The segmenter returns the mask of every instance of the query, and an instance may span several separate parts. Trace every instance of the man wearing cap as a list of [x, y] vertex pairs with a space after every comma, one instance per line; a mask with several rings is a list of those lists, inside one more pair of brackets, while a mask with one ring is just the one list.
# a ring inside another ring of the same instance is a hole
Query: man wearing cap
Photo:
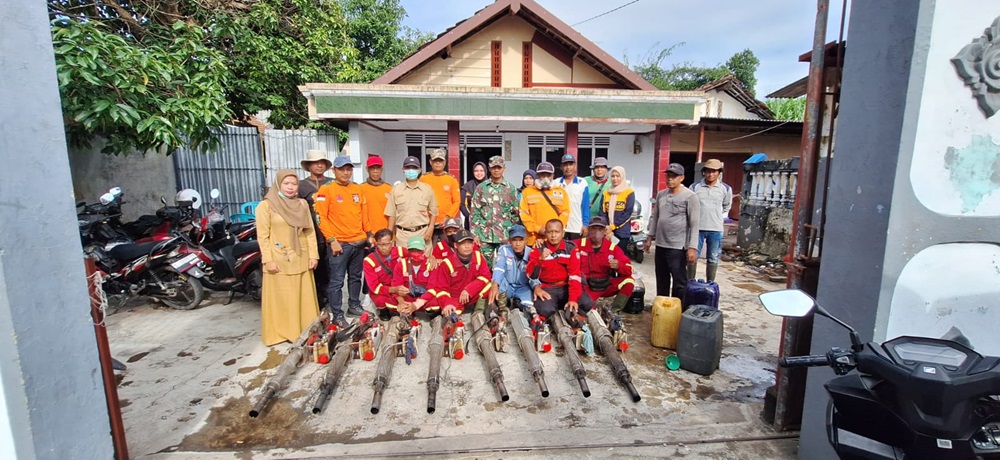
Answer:
[[368, 240], [367, 233], [363, 225], [363, 217], [367, 206], [360, 186], [350, 181], [353, 175], [353, 165], [349, 156], [337, 156], [334, 161], [335, 181], [321, 187], [316, 194], [316, 209], [320, 222], [320, 229], [329, 247], [328, 262], [330, 278], [327, 294], [329, 308], [334, 320], [342, 321], [344, 317], [342, 287], [347, 276], [349, 303], [348, 314], [360, 316], [363, 312], [360, 301], [362, 282], [363, 261]]
[[517, 193], [517, 188], [512, 184], [504, 179], [505, 164], [502, 156], [494, 156], [489, 159], [489, 179], [485, 181], [476, 188], [472, 200], [470, 219], [471, 223], [471, 230], [481, 246], [481, 251], [488, 263], [493, 264], [495, 250], [506, 242], [508, 230], [519, 221], [519, 213]]
[[652, 206], [648, 229], [648, 244], [644, 250], [648, 253], [655, 244], [655, 267], [657, 290], [657, 295], [675, 297], [683, 300], [688, 279], [686, 265], [695, 262], [700, 212], [700, 204], [696, 194], [683, 185], [685, 169], [680, 164], [671, 163], [666, 170], [667, 188], [658, 193]]
[[396, 296], [403, 292], [399, 287], [393, 286], [392, 281], [395, 268], [401, 259], [405, 257], [403, 248], [394, 245], [391, 232], [384, 228], [377, 231], [374, 236], [375, 242], [375, 250], [364, 259], [364, 274], [365, 282], [369, 289], [369, 296], [381, 318], [386, 319], [397, 306]]
[[[412, 235], [406, 243], [406, 253], [393, 268], [392, 285], [396, 302], [396, 313], [408, 315], [419, 309], [413, 304], [417, 299], [424, 297], [427, 292], [431, 277], [435, 269], [429, 266], [431, 260], [426, 254], [425, 239], [419, 235]], [[420, 307], [434, 312], [439, 309], [435, 294], [431, 293]], [[387, 310], [387, 315], [393, 313]]]
[[432, 169], [431, 173], [423, 175], [420, 180], [432, 188], [437, 200], [438, 213], [435, 222], [434, 236], [439, 238], [443, 233], [443, 226], [446, 219], [453, 217], [458, 218], [461, 204], [460, 187], [457, 179], [446, 171], [446, 154], [444, 149], [434, 149], [429, 156]]
[[[331, 169], [333, 164], [322, 150], [311, 149], [307, 151], [305, 160], [300, 161], [300, 166], [310, 174], [300, 182], [298, 191], [299, 197], [305, 199], [309, 205], [314, 222], [318, 228], [319, 223], [318, 216], [315, 210], [315, 203], [314, 196], [320, 188], [333, 180], [324, 174]], [[319, 260], [314, 274], [317, 291], [317, 299], [319, 299], [319, 305], [327, 305], [326, 300], [329, 278], [326, 243], [321, 232], [317, 230], [316, 234], [318, 246]]]
[[545, 224], [552, 219], [560, 220], [565, 226], [570, 214], [569, 196], [564, 188], [553, 183], [554, 167], [550, 162], [540, 162], [536, 169], [537, 179], [533, 186], [524, 189], [519, 205], [519, 216], [528, 233], [526, 242], [529, 246], [540, 247], [545, 238]]
[[438, 212], [437, 202], [433, 191], [430, 186], [420, 181], [420, 159], [409, 155], [403, 162], [404, 181], [393, 185], [384, 212], [388, 220], [388, 228], [394, 232], [396, 244], [402, 246], [406, 245], [412, 235], [418, 235], [422, 237], [429, 243], [433, 235], [435, 219]]
[[577, 176], [577, 161], [574, 155], [568, 153], [562, 156], [561, 165], [563, 176], [554, 182], [562, 187], [568, 192], [570, 212], [565, 228], [567, 240], [577, 240], [582, 236], [586, 236], [587, 229], [586, 224], [590, 219], [590, 196], [587, 181]]
[[590, 298], [596, 301], [601, 298], [615, 296], [611, 306], [615, 312], [620, 312], [625, 306], [634, 289], [635, 282], [632, 276], [632, 267], [631, 262], [620, 246], [606, 238], [606, 229], [608, 225], [607, 217], [601, 213], [592, 217], [589, 224], [590, 229], [587, 237], [582, 239], [578, 245], [583, 283], [583, 288]]
[[563, 309], [574, 314], [589, 312], [593, 302], [582, 288], [579, 253], [572, 242], [564, 240], [563, 223], [558, 219], [551, 219], [545, 225], [545, 238], [540, 246], [531, 252], [526, 270], [530, 279], [537, 281], [533, 289], [534, 308], [539, 316], [548, 318], [558, 311]]
[[592, 175], [584, 179], [587, 181], [590, 197], [589, 205], [591, 217], [602, 213], [602, 205], [604, 192], [610, 187], [608, 174], [609, 168], [607, 158], [603, 157], [596, 157], [591, 168]]
[[474, 249], [474, 238], [470, 231], [462, 229], [454, 237], [455, 251], [438, 266], [431, 274], [427, 292], [412, 304], [416, 310], [425, 309], [432, 312], [439, 306], [441, 315], [449, 316], [453, 311], [461, 315], [469, 306], [475, 306], [476, 309], [485, 308], [485, 299], [491, 288], [491, 274], [485, 259], [480, 252]]
[[[433, 258], [431, 268], [435, 267], [442, 261], [454, 252], [454, 243], [452, 239], [455, 234], [462, 229], [462, 223], [456, 218], [450, 218], [445, 221], [443, 233], [443, 237], [438, 242], [434, 244], [431, 254]], [[476, 251], [480, 250], [478, 244], [473, 246]]]
[[366, 182], [360, 185], [368, 207], [364, 217], [366, 219], [365, 226], [369, 233], [369, 237], [373, 237], [374, 233], [382, 229], [388, 228], [388, 220], [385, 215], [385, 208], [393, 187], [382, 180], [383, 166], [383, 160], [379, 155], [369, 154], [366, 164], [368, 175]]
[[520, 225], [513, 225], [509, 231], [508, 244], [500, 246], [497, 250], [493, 265], [492, 287], [488, 299], [488, 303], [498, 302], [502, 309], [508, 309], [508, 300], [513, 299], [519, 300], [522, 308], [531, 308], [534, 304], [533, 300], [532, 289], [539, 282], [530, 280], [527, 275], [527, 265], [532, 249], [526, 246], [525, 239], [527, 233], [524, 227]]
[[[700, 205], [699, 230], [698, 235], [697, 253], [699, 256], [707, 240], [706, 265], [706, 280], [714, 281], [717, 273], [724, 228], [724, 219], [729, 214], [732, 204], [732, 189], [720, 179], [724, 164], [717, 159], [709, 159], [702, 167], [703, 179], [693, 184], [691, 190], [697, 195]], [[688, 265], [688, 278], [695, 278], [697, 271], [697, 259]]]

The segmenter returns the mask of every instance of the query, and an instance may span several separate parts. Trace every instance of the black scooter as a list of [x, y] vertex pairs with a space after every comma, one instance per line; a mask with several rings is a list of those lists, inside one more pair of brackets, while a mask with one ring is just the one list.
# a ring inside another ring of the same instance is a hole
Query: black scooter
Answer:
[[[833, 348], [826, 354], [782, 358], [779, 363], [782, 367], [803, 367], [830, 366], [838, 376], [825, 384], [830, 400], [827, 415], [828, 440], [842, 459], [1000, 459], [1000, 363], [1000, 358], [980, 355], [971, 349], [960, 333], [949, 334], [950, 338], [939, 339], [904, 336], [882, 343], [862, 343], [858, 332], [817, 304], [813, 298], [799, 290], [783, 290], [760, 294], [760, 299], [769, 313], [780, 316], [801, 317], [813, 312], [832, 320], [850, 331], [851, 349]], [[847, 376], [855, 368], [858, 372]]]

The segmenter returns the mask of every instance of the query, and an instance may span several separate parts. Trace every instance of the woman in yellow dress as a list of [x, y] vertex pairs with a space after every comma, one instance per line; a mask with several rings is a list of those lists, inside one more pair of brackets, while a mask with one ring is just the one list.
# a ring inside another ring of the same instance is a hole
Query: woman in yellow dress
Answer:
[[257, 207], [255, 212], [258, 242], [261, 250], [263, 267], [261, 332], [263, 342], [269, 346], [285, 341], [294, 342], [319, 314], [317, 295], [312, 271], [317, 265], [319, 258], [314, 224], [306, 201], [298, 197], [298, 179], [294, 171], [285, 169], [278, 171], [274, 185], [268, 192], [264, 199]]

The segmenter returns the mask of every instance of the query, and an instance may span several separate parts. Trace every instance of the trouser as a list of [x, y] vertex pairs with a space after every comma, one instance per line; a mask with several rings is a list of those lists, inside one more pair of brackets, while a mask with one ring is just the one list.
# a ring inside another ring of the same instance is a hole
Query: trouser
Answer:
[[[369, 244], [364, 247], [364, 259], [373, 252], [375, 251], [375, 247]], [[368, 284], [367, 282], [362, 282], [362, 289], [361, 293], [365, 295], [370, 295]], [[371, 298], [371, 296], [368, 297]]]
[[503, 243], [494, 243], [480, 242], [480, 251], [487, 262], [491, 270], [495, 261], [495, 254], [497, 250]]
[[683, 300], [686, 287], [688, 281], [686, 267], [687, 263], [686, 250], [680, 249], [672, 249], [657, 246], [655, 249], [655, 270], [657, 286], [657, 296], [664, 296], [675, 297]]
[[[395, 237], [396, 246], [406, 248], [409, 240], [411, 236], [416, 235], [423, 237], [427, 228], [420, 228], [419, 230], [411, 232], [411, 231], [400, 229], [402, 228], [397, 227]], [[428, 244], [426, 247], [426, 251], [428, 255], [433, 248], [433, 245]]]
[[588, 285], [584, 284], [584, 289], [592, 300], [596, 300], [601, 298], [614, 296], [618, 294], [628, 297], [632, 295], [635, 285], [634, 279], [630, 277], [618, 277], [609, 279], [609, 286], [601, 291], [594, 290]]
[[[569, 286], [548, 286], [542, 285], [542, 289], [546, 292], [550, 294], [551, 298], [547, 300], [538, 299], [533, 303], [537, 314], [545, 318], [549, 318], [558, 311], [563, 309], [569, 300]], [[579, 308], [579, 312], [585, 314], [592, 308], [593, 302], [585, 290], [583, 290], [578, 301]]]
[[[453, 306], [458, 314], [462, 314], [471, 307], [478, 307], [477, 303], [481, 302], [485, 306], [486, 297], [485, 296], [489, 291], [489, 286], [481, 292], [470, 293], [469, 301], [463, 304], [459, 302], [461, 291], [455, 292], [451, 292], [449, 296], [442, 296], [437, 298], [435, 304], [436, 309], [440, 310], [447, 306]], [[425, 306], [425, 310], [432, 311], [430, 307]], [[427, 305], [432, 305], [429, 301]]]
[[397, 300], [396, 300], [395, 296], [375, 294], [373, 293], [369, 293], [369, 296], [373, 304], [377, 310], [385, 309], [396, 310], [397, 305], [396, 304]]
[[498, 302], [503, 307], [512, 308], [513, 306], [508, 304], [511, 299], [518, 299], [523, 307], [529, 307], [533, 306], [533, 290], [527, 285], [523, 285], [513, 286], [505, 280], [501, 280], [498, 288], [499, 294]]
[[361, 290], [364, 252], [363, 246], [341, 243], [343, 252], [335, 256], [329, 253], [329, 263], [330, 277], [328, 291], [328, 303], [331, 313], [335, 317], [343, 316], [344, 312], [342, 308], [343, 298], [342, 289], [344, 285], [345, 275], [347, 279], [349, 300], [349, 307], [361, 307], [360, 294]]
[[710, 264], [718, 264], [721, 253], [721, 246], [723, 238], [722, 232], [718, 231], [699, 231], [699, 239], [697, 252], [700, 257], [704, 244], [707, 240], [706, 262]]
[[319, 257], [317, 265], [314, 271], [314, 277], [317, 293], [317, 298], [319, 301], [319, 305], [327, 305], [327, 293], [329, 285], [330, 273], [328, 263], [329, 250], [327, 243], [322, 238], [318, 238], [318, 251]]

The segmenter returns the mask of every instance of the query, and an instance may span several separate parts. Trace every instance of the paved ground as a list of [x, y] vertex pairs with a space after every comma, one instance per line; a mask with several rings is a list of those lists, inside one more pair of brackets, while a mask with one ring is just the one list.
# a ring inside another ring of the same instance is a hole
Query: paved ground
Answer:
[[[409, 366], [398, 358], [378, 416], [370, 413], [375, 362], [351, 361], [324, 413], [312, 416], [310, 409], [325, 367], [310, 362], [299, 369], [283, 392], [257, 420], [246, 415], [265, 382], [280, 363], [288, 345], [266, 348], [259, 340], [259, 304], [244, 300], [223, 306], [226, 296], [215, 294], [205, 306], [193, 311], [176, 311], [139, 303], [108, 317], [112, 352], [130, 367], [120, 375], [119, 389], [130, 452], [134, 458], [217, 458], [221, 459], [357, 457], [548, 458], [555, 456], [585, 458], [651, 458], [672, 456], [698, 458], [795, 458], [798, 433], [777, 433], [759, 419], [765, 388], [773, 383], [781, 319], [765, 314], [755, 295], [781, 287], [749, 268], [723, 262], [719, 275], [725, 324], [724, 350], [720, 370], [709, 377], [664, 368], [663, 361], [669, 351], [649, 347], [650, 312], [626, 317], [632, 348], [624, 355], [642, 400], [634, 404], [599, 354], [583, 358], [593, 396], [584, 399], [560, 351], [541, 355], [551, 396], [542, 399], [517, 348], [498, 354], [511, 400], [500, 402], [478, 352], [473, 351], [463, 360], [442, 359], [442, 381], [435, 414], [426, 414], [427, 357], [423, 353]], [[651, 304], [654, 293], [651, 259], [639, 266]], [[427, 333], [420, 338], [417, 350], [426, 351]]]

